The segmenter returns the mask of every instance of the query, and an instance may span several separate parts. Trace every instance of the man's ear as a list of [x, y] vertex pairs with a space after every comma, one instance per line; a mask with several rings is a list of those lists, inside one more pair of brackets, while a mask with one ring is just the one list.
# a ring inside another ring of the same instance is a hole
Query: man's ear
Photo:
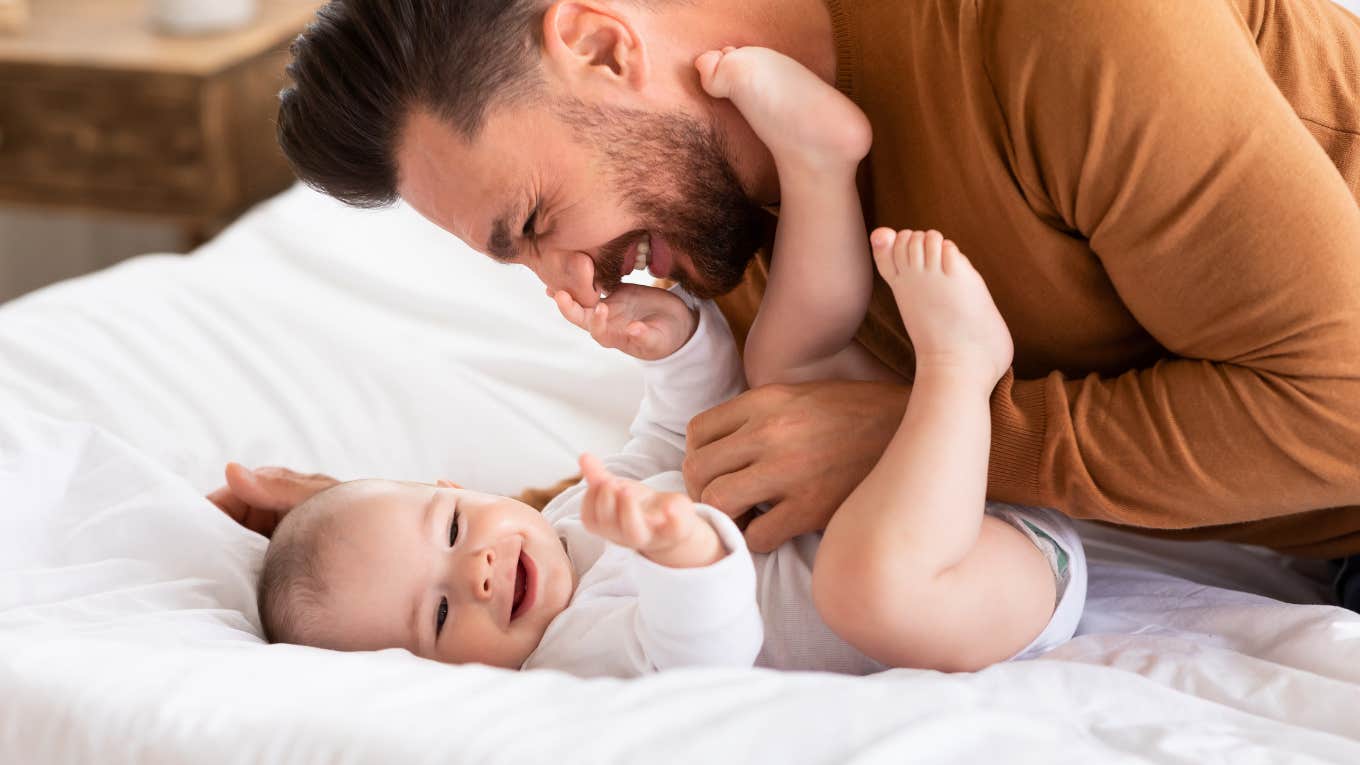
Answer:
[[649, 72], [645, 46], [629, 19], [619, 11], [607, 5], [591, 2], [561, 0], [549, 6], [543, 19], [543, 41], [547, 68], [554, 73], [572, 90], [621, 85], [638, 91], [647, 84]]

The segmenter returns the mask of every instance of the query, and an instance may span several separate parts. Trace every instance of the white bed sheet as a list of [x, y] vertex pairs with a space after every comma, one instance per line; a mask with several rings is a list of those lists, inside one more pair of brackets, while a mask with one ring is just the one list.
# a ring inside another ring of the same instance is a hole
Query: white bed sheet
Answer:
[[357, 213], [299, 187], [259, 209], [192, 257], [146, 257], [0, 307], [0, 673], [0, 763], [125, 762], [265, 763], [762, 761], [767, 762], [1360, 762], [1360, 616], [1318, 603], [1321, 586], [1286, 559], [1233, 545], [1160, 543], [1086, 525], [1092, 572], [1088, 614], [1076, 639], [1040, 660], [1002, 665], [969, 676], [899, 670], [868, 678], [752, 671], [677, 672], [626, 682], [437, 665], [398, 651], [346, 654], [260, 643], [252, 586], [264, 543], [218, 514], [200, 495], [219, 483], [223, 461], [277, 462], [339, 475], [450, 479], [500, 492], [551, 481], [571, 471], [577, 451], [620, 444], [640, 389], [631, 361], [599, 349], [558, 319], [532, 276], [480, 260], [406, 210]]

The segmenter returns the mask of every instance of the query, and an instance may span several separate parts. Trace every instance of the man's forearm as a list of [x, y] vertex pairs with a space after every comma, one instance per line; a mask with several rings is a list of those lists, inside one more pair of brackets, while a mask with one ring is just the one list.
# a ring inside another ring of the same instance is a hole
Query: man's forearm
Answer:
[[1068, 515], [1139, 527], [1170, 529], [1225, 525], [1294, 514], [1316, 509], [1360, 504], [1360, 482], [1353, 455], [1360, 451], [1360, 379], [1286, 379], [1236, 366], [1183, 359], [1112, 379], [1066, 380], [1056, 374], [1041, 380], [1004, 379], [993, 398], [993, 443], [989, 473], [989, 496], [1000, 501], [1056, 507]]

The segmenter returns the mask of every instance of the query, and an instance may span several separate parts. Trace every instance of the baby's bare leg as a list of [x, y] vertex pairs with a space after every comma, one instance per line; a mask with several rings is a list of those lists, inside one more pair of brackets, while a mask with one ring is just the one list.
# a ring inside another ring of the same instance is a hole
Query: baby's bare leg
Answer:
[[885, 664], [955, 670], [975, 669], [1014, 655], [1042, 631], [1054, 608], [1055, 584], [1046, 559], [1023, 534], [1001, 521], [983, 516], [990, 440], [990, 393], [1011, 362], [1011, 338], [981, 279], [957, 248], [937, 233], [875, 231], [874, 256], [883, 277], [892, 286], [917, 355], [917, 371], [909, 404], [900, 428], [876, 466], [839, 509], [828, 526], [814, 569], [814, 598], [823, 617], [844, 639]]
[[774, 156], [780, 182], [781, 206], [770, 276], [744, 352], [748, 381], [753, 387], [772, 382], [794, 382], [828, 376], [818, 364], [834, 356], [851, 344], [868, 304], [872, 286], [872, 268], [855, 180], [857, 166], [870, 149], [871, 131], [866, 117], [847, 97], [787, 56], [761, 47], [708, 52], [695, 63], [709, 94], [731, 100]]

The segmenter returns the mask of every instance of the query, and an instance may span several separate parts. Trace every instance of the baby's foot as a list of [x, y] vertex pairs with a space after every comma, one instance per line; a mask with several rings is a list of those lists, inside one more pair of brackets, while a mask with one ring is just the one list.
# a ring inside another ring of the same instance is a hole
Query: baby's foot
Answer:
[[756, 47], [728, 48], [718, 51], [708, 51], [695, 60], [704, 89], [713, 97], [730, 99], [773, 155], [777, 164], [794, 164], [812, 170], [855, 168], [869, 151], [872, 135], [867, 117], [852, 101], [793, 59], [770, 49]]
[[984, 384], [989, 393], [1011, 364], [1013, 353], [1011, 336], [982, 278], [953, 242], [945, 239], [937, 232], [877, 230], [871, 235], [871, 245], [879, 272], [892, 289], [915, 350], [918, 377], [933, 370], [959, 372]]

